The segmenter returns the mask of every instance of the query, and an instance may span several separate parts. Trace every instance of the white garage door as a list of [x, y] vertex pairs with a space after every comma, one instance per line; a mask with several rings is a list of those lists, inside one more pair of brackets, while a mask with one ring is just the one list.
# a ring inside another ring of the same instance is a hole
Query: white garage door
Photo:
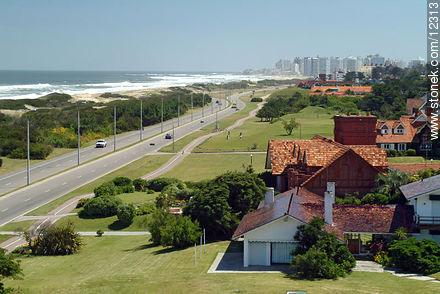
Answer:
[[272, 263], [290, 263], [292, 257], [289, 253], [296, 247], [296, 243], [286, 242], [279, 242], [275, 243], [271, 243], [271, 253], [272, 257], [271, 259]]
[[249, 242], [249, 265], [265, 265], [266, 255], [266, 243], [262, 242]]

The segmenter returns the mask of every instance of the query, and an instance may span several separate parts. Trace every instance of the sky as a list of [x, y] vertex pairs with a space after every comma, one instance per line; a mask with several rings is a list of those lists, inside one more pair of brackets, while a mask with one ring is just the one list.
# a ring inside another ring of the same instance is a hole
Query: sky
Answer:
[[292, 59], [296, 56], [364, 56], [378, 53], [386, 57], [402, 59], [407, 61], [419, 57], [426, 59], [426, 1], [418, 0], [278, 0], [157, 0], [37, 0], [0, 0], [0, 69], [33, 70], [109, 70], [154, 71], [210, 71], [237, 72], [249, 68], [254, 69], [272, 67], [278, 59]]

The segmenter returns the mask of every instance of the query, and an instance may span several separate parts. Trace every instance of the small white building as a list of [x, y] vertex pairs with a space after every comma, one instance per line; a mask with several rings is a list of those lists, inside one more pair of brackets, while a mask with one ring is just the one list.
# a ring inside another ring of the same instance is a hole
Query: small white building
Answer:
[[399, 187], [404, 195], [410, 202], [414, 208], [414, 220], [420, 230], [420, 235], [415, 236], [420, 239], [427, 238], [433, 239], [440, 244], [440, 175], [431, 177]]

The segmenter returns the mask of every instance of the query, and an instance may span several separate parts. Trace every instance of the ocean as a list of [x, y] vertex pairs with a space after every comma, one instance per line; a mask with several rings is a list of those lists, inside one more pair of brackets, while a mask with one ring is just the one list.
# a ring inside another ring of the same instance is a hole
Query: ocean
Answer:
[[55, 92], [71, 94], [88, 93], [90, 94], [165, 87], [180, 86], [185, 86], [196, 83], [218, 83], [245, 80], [257, 81], [264, 78], [257, 76], [242, 75], [235, 73], [210, 73], [192, 72], [184, 73], [162, 72], [110, 71], [29, 71], [7, 70], [0, 70], [0, 99], [31, 99], [40, 97]]

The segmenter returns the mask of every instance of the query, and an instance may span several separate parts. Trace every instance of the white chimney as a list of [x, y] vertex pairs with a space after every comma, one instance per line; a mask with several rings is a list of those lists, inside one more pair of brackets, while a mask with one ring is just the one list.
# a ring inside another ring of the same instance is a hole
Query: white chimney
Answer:
[[269, 204], [274, 202], [274, 188], [272, 187], [268, 187], [268, 189], [265, 194], [265, 205], [269, 205]]
[[333, 182], [328, 182], [327, 185], [327, 190], [324, 194], [324, 221], [329, 224], [333, 225], [333, 205], [335, 202], [335, 183]]

